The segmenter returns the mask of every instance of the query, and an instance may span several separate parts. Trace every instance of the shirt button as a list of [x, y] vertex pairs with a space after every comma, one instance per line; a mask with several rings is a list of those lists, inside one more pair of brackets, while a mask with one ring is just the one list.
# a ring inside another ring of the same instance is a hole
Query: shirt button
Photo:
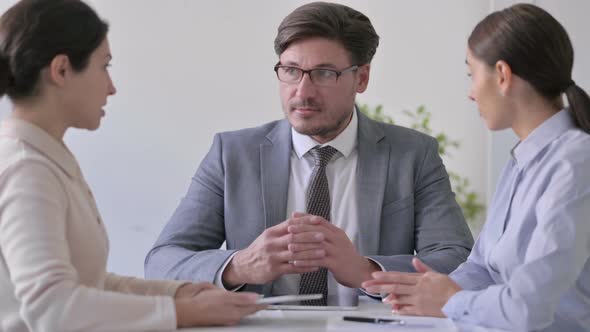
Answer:
[[101, 220], [100, 217], [97, 217], [97, 221], [100, 225], [101, 224]]

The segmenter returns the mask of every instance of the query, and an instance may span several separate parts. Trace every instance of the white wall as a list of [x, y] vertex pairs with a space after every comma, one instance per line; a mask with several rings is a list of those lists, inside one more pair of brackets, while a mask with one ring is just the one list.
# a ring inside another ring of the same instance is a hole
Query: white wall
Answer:
[[[278, 85], [272, 69], [277, 60], [272, 47], [277, 27], [284, 16], [305, 1], [295, 0], [225, 0], [213, 1], [163, 0], [92, 0], [92, 4], [111, 24], [110, 40], [114, 58], [111, 72], [119, 93], [110, 99], [101, 128], [94, 133], [72, 130], [65, 140], [77, 156], [88, 181], [93, 189], [111, 238], [110, 270], [129, 275], [143, 275], [143, 258], [185, 192], [193, 174], [209, 147], [215, 132], [253, 126], [282, 117], [278, 95]], [[466, 39], [474, 25], [490, 11], [489, 0], [357, 0], [340, 1], [368, 14], [382, 39], [372, 66], [372, 75], [369, 90], [358, 98], [360, 103], [381, 104], [400, 121], [401, 109], [413, 109], [423, 103], [433, 113], [432, 126], [463, 142], [462, 149], [446, 162], [447, 167], [469, 177], [477, 191], [483, 195], [487, 192], [488, 136], [474, 104], [467, 99], [468, 81], [464, 64]], [[0, 10], [4, 11], [15, 0], [0, 0]], [[0, 111], [6, 112], [8, 105], [0, 103]], [[577, 14], [575, 10], [562, 15]]]

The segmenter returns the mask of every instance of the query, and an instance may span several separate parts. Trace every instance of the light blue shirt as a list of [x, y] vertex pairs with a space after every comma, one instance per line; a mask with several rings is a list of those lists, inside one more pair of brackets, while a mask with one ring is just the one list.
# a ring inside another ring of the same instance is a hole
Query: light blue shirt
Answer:
[[590, 136], [575, 126], [568, 110], [562, 110], [543, 123], [513, 149], [511, 158], [503, 171], [484, 227], [467, 261], [449, 276], [464, 289], [451, 297], [442, 310], [448, 317], [458, 321], [514, 331], [590, 331]]

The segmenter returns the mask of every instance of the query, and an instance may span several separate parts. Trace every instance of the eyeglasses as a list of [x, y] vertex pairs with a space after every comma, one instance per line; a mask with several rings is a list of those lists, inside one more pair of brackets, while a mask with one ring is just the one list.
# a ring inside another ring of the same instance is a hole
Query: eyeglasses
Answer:
[[308, 70], [304, 70], [298, 67], [282, 65], [279, 62], [274, 68], [278, 78], [280, 81], [291, 84], [296, 84], [300, 82], [305, 74], [307, 73], [312, 83], [318, 86], [336, 86], [339, 77], [346, 72], [358, 70], [356, 69], [360, 68], [356, 65], [338, 71], [329, 69], [322, 69], [320, 68]]

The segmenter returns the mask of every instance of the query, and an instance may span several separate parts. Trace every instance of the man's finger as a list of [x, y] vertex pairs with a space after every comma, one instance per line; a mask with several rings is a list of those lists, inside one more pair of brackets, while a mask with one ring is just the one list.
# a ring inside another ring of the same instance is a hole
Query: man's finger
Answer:
[[289, 243], [288, 246], [288, 250], [294, 253], [296, 252], [315, 249], [324, 249], [324, 246], [322, 242], [319, 242], [315, 243]]
[[323, 223], [328, 223], [324, 218], [317, 216], [307, 214], [296, 217], [289, 218], [287, 222], [289, 226], [292, 225], [299, 225], [303, 224], [314, 225], [319, 225]]
[[307, 215], [308, 215], [308, 214], [301, 212], [294, 211], [293, 213], [292, 211], [291, 218], [298, 218], [303, 217]]
[[289, 219], [271, 227], [266, 229], [265, 232], [272, 237], [278, 237], [283, 236], [283, 235], [288, 233], [287, 229], [289, 225]]
[[302, 232], [304, 233], [293, 234], [291, 235], [289, 243], [316, 243], [321, 242], [325, 239], [325, 235], [323, 233], [319, 232]]
[[319, 225], [309, 224], [302, 223], [302, 224], [289, 225], [287, 229], [288, 232], [294, 234], [305, 232], [311, 232], [313, 231], [317, 232], [321, 232], [325, 229], [323, 227]]
[[325, 250], [320, 248], [321, 249], [314, 249], [296, 252], [287, 251], [283, 251], [275, 255], [280, 262], [292, 262], [296, 260], [309, 260], [320, 259], [325, 258], [326, 254]]
[[290, 259], [290, 261], [306, 260], [316, 260], [324, 258], [326, 255], [326, 251], [322, 249], [313, 249], [311, 250], [303, 251], [296, 253], [292, 253]]
[[272, 243], [272, 248], [278, 251], [288, 251], [289, 245], [293, 243], [302, 244], [313, 244], [320, 245], [324, 240], [324, 235], [319, 232], [304, 232], [297, 234], [287, 233], [276, 239]]

